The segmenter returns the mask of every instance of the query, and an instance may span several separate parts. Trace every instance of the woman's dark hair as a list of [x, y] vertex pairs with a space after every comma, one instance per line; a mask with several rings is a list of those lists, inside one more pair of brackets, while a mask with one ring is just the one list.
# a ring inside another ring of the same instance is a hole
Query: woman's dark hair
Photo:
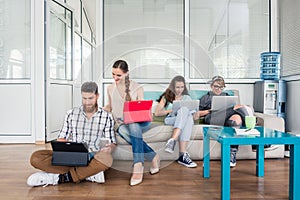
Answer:
[[[129, 71], [128, 69], [128, 65], [126, 61], [122, 60], [119, 60], [115, 61], [115, 62], [112, 67], [114, 68], [118, 68], [122, 70], [123, 73], [127, 73]], [[131, 101], [130, 91], [129, 86], [130, 88], [130, 81], [129, 76], [128, 74], [125, 78], [125, 94], [126, 92], [125, 100], [127, 101]]]
[[125, 73], [126, 73], [130, 70], [128, 70], [128, 65], [126, 61], [122, 60], [118, 60], [116, 61], [115, 61], [112, 67], [115, 68], [119, 68], [120, 69]]
[[172, 103], [175, 99], [176, 94], [175, 93], [175, 86], [177, 82], [183, 82], [184, 84], [184, 89], [182, 93], [182, 95], [189, 95], [186, 85], [186, 84], [185, 80], [183, 76], [175, 76], [171, 81], [168, 88], [166, 90], [157, 100], [159, 103], [164, 96], [166, 100], [164, 107], [165, 105], [165, 107], [170, 103]]

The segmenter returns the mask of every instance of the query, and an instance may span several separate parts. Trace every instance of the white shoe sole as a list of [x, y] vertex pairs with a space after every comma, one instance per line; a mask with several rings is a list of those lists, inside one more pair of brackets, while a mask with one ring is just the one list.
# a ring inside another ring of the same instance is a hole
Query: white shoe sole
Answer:
[[[84, 180], [97, 183], [105, 183], [105, 181], [104, 172], [103, 171], [99, 172], [99, 173], [93, 176], [89, 177]], [[94, 178], [94, 176], [95, 176], [98, 178]]]
[[56, 185], [58, 184], [59, 176], [58, 174], [49, 173], [43, 172], [37, 172], [28, 177], [27, 181], [27, 185], [32, 187], [39, 186], [44, 186], [44, 187], [48, 185]]
[[169, 149], [165, 149], [165, 152], [172, 153], [174, 153], [174, 150]]
[[232, 168], [236, 166], [236, 163], [230, 163], [230, 167]]
[[290, 151], [285, 151], [284, 153], [284, 157], [285, 157], [289, 158], [290, 156]]
[[193, 168], [197, 167], [197, 164], [193, 165], [188, 165], [180, 161], [177, 161], [178, 163], [185, 166], [189, 168]]

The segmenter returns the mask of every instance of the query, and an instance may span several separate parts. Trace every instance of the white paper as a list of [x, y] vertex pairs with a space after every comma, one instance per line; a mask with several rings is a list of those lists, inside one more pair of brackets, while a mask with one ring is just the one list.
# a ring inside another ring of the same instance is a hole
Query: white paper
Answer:
[[260, 135], [260, 132], [256, 129], [239, 129], [235, 128], [236, 135]]

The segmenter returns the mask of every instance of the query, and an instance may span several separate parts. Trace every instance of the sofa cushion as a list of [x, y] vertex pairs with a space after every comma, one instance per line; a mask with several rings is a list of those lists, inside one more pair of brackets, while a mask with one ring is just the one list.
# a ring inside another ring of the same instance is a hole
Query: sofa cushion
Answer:
[[208, 93], [208, 90], [190, 90], [189, 93], [192, 99], [197, 100], [201, 98], [203, 96]]
[[146, 100], [150, 100], [157, 101], [162, 93], [161, 91], [144, 91], [144, 99]]
[[[144, 141], [148, 143], [165, 142], [170, 138], [171, 138], [173, 130], [173, 126], [165, 125], [160, 125], [152, 124], [152, 125], [151, 129], [150, 129], [144, 133], [143, 132], [143, 137]], [[210, 126], [208, 125], [200, 124], [202, 125], [194, 125], [193, 128], [191, 138], [191, 140], [202, 140], [203, 138], [203, 132], [202, 130], [203, 126]], [[127, 142], [117, 134], [116, 139], [117, 137], [117, 144], [127, 144]]]

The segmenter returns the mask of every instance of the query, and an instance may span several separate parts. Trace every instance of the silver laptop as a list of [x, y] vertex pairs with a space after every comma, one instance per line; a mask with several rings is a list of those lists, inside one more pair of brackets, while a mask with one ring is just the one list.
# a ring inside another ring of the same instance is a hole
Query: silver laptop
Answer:
[[213, 96], [212, 98], [211, 111], [215, 111], [224, 110], [237, 104], [239, 104], [239, 100], [238, 96]]
[[182, 107], [186, 107], [191, 111], [189, 112], [193, 113], [199, 110], [199, 100], [185, 100], [179, 101], [181, 100], [176, 100], [174, 101], [173, 102], [172, 111], [171, 115], [174, 116], [175, 116], [178, 110]]

